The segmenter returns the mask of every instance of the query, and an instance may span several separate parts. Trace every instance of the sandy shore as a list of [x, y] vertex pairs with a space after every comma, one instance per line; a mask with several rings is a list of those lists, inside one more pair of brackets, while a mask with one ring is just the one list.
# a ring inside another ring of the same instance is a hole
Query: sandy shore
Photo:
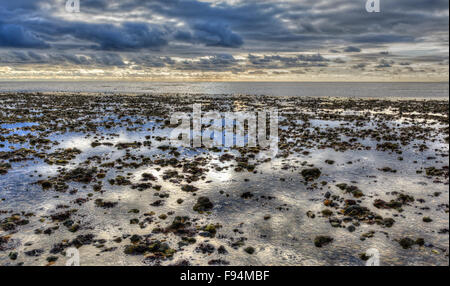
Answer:
[[[244, 96], [100, 95], [2, 94], [0, 98], [0, 265], [65, 265], [65, 251], [73, 246], [79, 250], [81, 265], [365, 265], [369, 248], [379, 251], [381, 265], [448, 265], [449, 186], [448, 171], [449, 141], [449, 101], [431, 100], [402, 100]], [[260, 148], [178, 148], [168, 145], [168, 137], [173, 127], [168, 120], [174, 112], [192, 112], [193, 103], [201, 104], [205, 112], [256, 111], [275, 107], [279, 114], [279, 151], [275, 158], [259, 159]]]

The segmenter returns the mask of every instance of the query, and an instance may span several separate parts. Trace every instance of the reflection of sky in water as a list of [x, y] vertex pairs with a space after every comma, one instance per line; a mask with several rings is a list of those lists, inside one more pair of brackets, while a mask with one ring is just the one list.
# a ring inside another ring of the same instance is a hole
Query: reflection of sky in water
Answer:
[[[448, 248], [448, 236], [435, 233], [435, 229], [448, 228], [448, 214], [436, 209], [439, 204], [448, 203], [448, 186], [434, 183], [415, 172], [427, 162], [426, 158], [433, 155], [435, 149], [442, 149], [448, 152], [448, 146], [438, 142], [427, 142], [430, 150], [420, 153], [409, 147], [403, 149], [403, 162], [387, 152], [371, 151], [358, 151], [336, 152], [332, 150], [312, 150], [310, 155], [297, 155], [293, 158], [285, 159], [280, 158], [258, 166], [256, 174], [236, 173], [233, 166], [216, 172], [214, 165], [225, 167], [230, 163], [220, 163], [217, 159], [223, 152], [214, 153], [200, 150], [177, 148], [182, 153], [181, 158], [196, 155], [198, 151], [213, 159], [209, 164], [210, 170], [205, 181], [192, 183], [200, 188], [199, 194], [209, 197], [216, 205], [211, 215], [197, 216], [191, 209], [197, 198], [181, 191], [179, 186], [160, 178], [169, 167], [157, 170], [153, 167], [142, 167], [131, 170], [108, 170], [107, 179], [132, 172], [131, 182], [138, 183], [143, 172], [151, 173], [159, 177], [158, 183], [162, 186], [161, 193], [171, 194], [164, 206], [153, 208], [148, 205], [157, 200], [153, 190], [140, 192], [129, 187], [114, 186], [104, 183], [105, 193], [100, 197], [106, 201], [119, 201], [118, 207], [106, 210], [93, 206], [93, 200], [80, 207], [76, 216], [86, 228], [83, 233], [94, 232], [98, 238], [110, 239], [123, 234], [147, 234], [155, 227], [164, 227], [172, 221], [173, 215], [165, 221], [156, 220], [144, 230], [129, 223], [129, 219], [139, 216], [127, 213], [131, 209], [141, 209], [141, 214], [153, 210], [158, 214], [175, 211], [175, 215], [188, 215], [193, 218], [199, 218], [199, 224], [218, 223], [224, 227], [218, 231], [226, 240], [196, 237], [199, 243], [206, 240], [215, 246], [226, 245], [229, 252], [225, 259], [234, 264], [273, 265], [363, 265], [357, 255], [372, 247], [380, 250], [382, 264], [448, 264], [448, 258], [433, 254], [429, 248], [402, 250], [394, 240], [405, 236], [421, 237], [438, 247]], [[355, 182], [365, 194], [361, 204], [370, 208], [384, 217], [392, 217], [396, 210], [375, 210], [371, 203], [377, 198], [388, 200], [395, 198], [389, 192], [404, 192], [425, 200], [431, 210], [422, 210], [406, 205], [404, 212], [395, 217], [396, 224], [390, 229], [362, 224], [353, 234], [344, 229], [332, 228], [326, 218], [309, 219], [304, 215], [308, 211], [319, 212], [324, 209], [321, 202], [327, 187], [322, 190], [310, 190], [302, 181], [299, 170], [281, 170], [283, 160], [287, 160], [297, 168], [302, 160], [321, 168], [323, 174], [320, 180], [327, 181], [333, 194], [342, 195], [333, 185]], [[0, 209], [19, 211], [32, 211], [39, 217], [53, 212], [58, 204], [69, 204], [73, 200], [92, 192], [91, 186], [84, 189], [82, 184], [69, 184], [79, 192], [74, 195], [44, 191], [33, 183], [40, 179], [57, 175], [60, 166], [46, 164], [41, 159], [16, 163], [6, 176], [0, 176], [1, 198], [6, 198], [6, 203], [0, 203]], [[122, 157], [126, 151], [103, 145], [93, 148], [91, 144], [96, 134], [65, 133], [55, 135], [48, 138], [61, 143], [50, 150], [77, 148], [84, 152], [65, 167], [69, 169], [93, 156], [107, 157], [109, 162]], [[160, 129], [161, 125], [145, 119], [145, 125], [135, 125], [137, 132], [118, 127], [98, 130], [98, 142], [116, 143], [144, 141], [147, 135], [166, 137], [171, 130]], [[120, 245], [108, 245], [120, 247], [117, 251], [96, 256], [99, 251], [92, 246], [85, 246], [80, 249], [84, 263], [120, 265], [140, 264], [142, 257], [125, 256]], [[13, 236], [22, 243], [33, 242], [33, 249], [41, 247], [46, 248], [71, 236], [62, 228], [50, 236], [40, 236], [33, 233], [34, 229], [44, 227], [34, 221]], [[188, 259], [194, 264], [204, 264], [209, 260], [219, 258], [217, 252], [208, 257], [194, 253], [195, 246], [188, 246], [176, 254], [176, 260]], [[227, 245], [230, 238], [237, 238], [247, 237], [246, 245], [257, 248], [257, 255], [243, 255], [242, 248], [236, 251]], [[129, 150], [131, 154], [151, 157], [162, 152], [155, 147], [168, 143], [152, 140], [152, 146]], [[336, 239], [331, 246], [319, 250], [311, 243], [317, 234], [329, 235]], [[312, 127], [335, 128], [346, 122], [323, 120], [309, 120]], [[21, 135], [28, 134], [19, 128], [33, 126], [25, 124], [1, 125]], [[358, 238], [364, 233], [371, 230], [377, 231], [374, 237], [363, 242]], [[397, 174], [383, 173], [377, 169], [387, 166], [397, 170]], [[249, 200], [242, 199], [240, 194], [251, 191], [255, 197]], [[429, 224], [422, 224], [423, 213], [435, 220]], [[358, 140], [366, 145], [376, 147], [376, 142], [370, 139]], [[179, 239], [168, 235], [168, 242], [175, 246]], [[0, 253], [0, 264], [8, 263], [8, 258]], [[336, 165], [328, 165], [323, 162], [328, 159], [336, 161]], [[443, 192], [440, 197], [431, 196], [436, 191]], [[180, 198], [185, 201], [181, 206], [175, 202]], [[289, 211], [277, 210], [278, 207], [289, 207]], [[0, 151], [6, 151], [10, 146], [6, 143]], [[264, 220], [264, 215], [271, 215], [271, 220]], [[276, 197], [272, 201], [260, 197]], [[233, 232], [237, 228], [244, 234]]]

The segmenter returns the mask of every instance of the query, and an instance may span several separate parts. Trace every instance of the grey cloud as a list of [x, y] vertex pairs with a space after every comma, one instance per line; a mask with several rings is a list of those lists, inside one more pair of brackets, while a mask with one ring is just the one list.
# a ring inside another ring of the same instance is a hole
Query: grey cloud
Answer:
[[344, 52], [353, 53], [357, 53], [361, 52], [361, 49], [357, 47], [351, 46], [350, 46], [346, 48], [345, 47]]
[[354, 65], [351, 67], [354, 69], [363, 69], [368, 65], [365, 63], [359, 63]]
[[13, 24], [2, 24], [0, 21], [0, 47], [8, 47], [31, 48], [36, 48], [40, 49], [49, 47], [49, 45], [47, 44], [35, 34], [32, 32], [19, 25]]
[[[448, 18], [435, 13], [437, 11], [448, 10], [448, 2], [439, 0], [426, 1], [410, 0], [393, 1], [383, 4], [383, 12], [376, 16], [364, 12], [364, 3], [347, 0], [337, 0], [330, 2], [326, 0], [289, 2], [251, 0], [238, 2], [232, 5], [224, 2], [213, 3], [190, 0], [155, 0], [151, 1], [135, 0], [122, 1], [114, 0], [84, 0], [82, 4], [82, 12], [88, 15], [98, 15], [102, 13], [125, 14], [140, 11], [150, 19], [156, 15], [178, 20], [186, 23], [186, 27], [181, 30], [169, 23], [162, 23], [152, 26], [132, 22], [113, 25], [109, 23], [73, 23], [45, 14], [40, 15], [42, 19], [38, 22], [23, 21], [27, 17], [7, 17], [19, 24], [27, 24], [30, 32], [42, 32], [42, 38], [58, 35], [71, 35], [87, 42], [92, 41], [97, 44], [88, 47], [109, 50], [124, 50], [144, 48], [157, 48], [169, 45], [172, 39], [214, 47], [238, 48], [247, 43], [252, 47], [267, 47], [272, 49], [281, 42], [280, 49], [295, 49], [297, 45], [312, 46], [320, 46], [323, 41], [344, 40], [350, 43], [388, 43], [417, 41], [425, 31], [432, 32], [446, 31], [439, 25], [448, 23]], [[6, 11], [16, 11], [22, 7], [34, 12], [42, 1], [23, 0], [16, 4], [7, 4]], [[42, 28], [38, 26], [48, 24], [52, 27], [65, 26], [65, 29]], [[337, 11], [336, 7], [345, 7]]]
[[90, 54], [80, 55], [68, 53], [46, 52], [20, 51], [11, 51], [13, 52], [1, 53], [0, 52], [1, 64], [12, 64], [16, 65], [33, 64], [45, 64], [58, 66], [64, 66], [68, 65], [92, 67], [108, 67], [112, 66], [121, 67], [125, 66], [124, 59], [119, 55], [114, 53]]
[[388, 61], [384, 59], [382, 59], [376, 67], [377, 68], [388, 68], [393, 67], [391, 66], [395, 63], [392, 61]]
[[125, 22], [120, 25], [102, 24], [97, 24], [75, 23], [60, 29], [58, 29], [60, 33], [72, 35], [78, 39], [89, 41], [95, 43], [91, 47], [95, 49], [108, 50], [112, 51], [116, 50], [118, 51], [135, 50], [147, 48], [159, 48], [168, 44], [168, 42], [166, 38], [167, 32], [157, 26], [149, 25], [145, 23], [133, 22]]
[[179, 63], [175, 63], [173, 66], [174, 69], [181, 70], [191, 70], [214, 71], [235, 71], [242, 70], [238, 66], [239, 61], [235, 59], [232, 55], [226, 54], [217, 55], [210, 57], [206, 58], [202, 58], [194, 60], [186, 60]]
[[[389, 58], [398, 62], [443, 64], [448, 58], [448, 54], [402, 56], [380, 53], [381, 49], [388, 50], [391, 45], [398, 43], [428, 43], [432, 45], [448, 46], [448, 0], [407, 0], [383, 1], [381, 13], [365, 13], [364, 1], [342, 0], [310, 0], [288, 1], [260, 0], [232, 1], [162, 0], [81, 0], [81, 14], [70, 18], [56, 12], [63, 10], [64, 0], [0, 0], [0, 63], [81, 65], [86, 66], [128, 66], [148, 68], [171, 68], [180, 70], [231, 71], [260, 71], [264, 69], [295, 69], [334, 66], [341, 64], [360, 69], [367, 65], [385, 68], [394, 65], [389, 61], [379, 59]], [[346, 63], [341, 59], [329, 60], [319, 54], [301, 53], [318, 50], [333, 53], [344, 53]], [[250, 54], [245, 60], [237, 60], [237, 54]], [[369, 47], [379, 49], [366, 54]], [[184, 58], [184, 61], [174, 61], [173, 57]], [[281, 54], [289, 51], [290, 57]], [[109, 17], [98, 18], [104, 14]]]

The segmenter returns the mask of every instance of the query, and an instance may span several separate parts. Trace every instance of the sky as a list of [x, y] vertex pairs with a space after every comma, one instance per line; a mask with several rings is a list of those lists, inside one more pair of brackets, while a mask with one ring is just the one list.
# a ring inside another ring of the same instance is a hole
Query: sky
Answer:
[[133, 0], [80, 0], [80, 13], [66, 12], [66, 0], [0, 0], [0, 80], [112, 80], [193, 81], [449, 81], [449, 0], [381, 0], [380, 13], [367, 13], [365, 0]]

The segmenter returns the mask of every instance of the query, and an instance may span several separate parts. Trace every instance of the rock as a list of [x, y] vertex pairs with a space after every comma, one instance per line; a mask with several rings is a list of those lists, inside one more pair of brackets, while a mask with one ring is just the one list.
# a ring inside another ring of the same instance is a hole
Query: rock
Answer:
[[141, 243], [133, 245], [127, 245], [125, 248], [124, 253], [128, 255], [141, 255], [149, 253], [153, 254], [152, 258], [160, 258], [164, 259], [170, 257], [174, 256], [173, 255], [176, 251], [170, 248], [168, 244], [160, 241], [150, 241], [152, 242], [145, 243]]
[[59, 213], [51, 215], [51, 216], [52, 221], [58, 221], [60, 222], [65, 221], [69, 219], [73, 213], [73, 211], [67, 211], [65, 212]]
[[180, 216], [176, 216], [178, 217], [175, 217], [171, 225], [170, 225], [163, 231], [166, 232], [172, 232], [178, 235], [182, 235], [189, 234], [190, 232], [188, 228], [189, 227], [191, 226], [190, 218], [186, 216], [182, 217]]
[[311, 211], [307, 211], [306, 215], [307, 215], [308, 218], [314, 219], [315, 218], [315, 214]]
[[208, 197], [200, 197], [199, 199], [198, 197], [197, 203], [194, 205], [193, 210], [197, 212], [202, 213], [206, 211], [208, 211], [212, 209], [214, 205], [213, 204]]
[[364, 261], [365, 261], [369, 260], [370, 256], [369, 256], [365, 253], [360, 253], [359, 256], [360, 259]]
[[158, 207], [164, 205], [164, 201], [162, 200], [158, 200], [149, 205], [156, 207]]
[[365, 241], [368, 238], [373, 238], [375, 234], [375, 232], [374, 231], [370, 231], [368, 232], [367, 232], [361, 235], [360, 238], [361, 241]]
[[332, 227], [337, 228], [337, 227], [341, 227], [341, 225], [342, 221], [340, 219], [334, 218], [330, 218], [329, 221]]
[[418, 238], [417, 240], [416, 238], [415, 244], [419, 246], [424, 246], [425, 244], [425, 242], [423, 238]]
[[[430, 167], [425, 169], [426, 173], [427, 176], [432, 177], [437, 177], [442, 176], [446, 174], [444, 169], [439, 169], [435, 167]], [[448, 175], [448, 169], [447, 171], [447, 177]]]
[[201, 243], [195, 250], [196, 252], [206, 254], [211, 254], [215, 251], [215, 247], [213, 245], [205, 243]]
[[169, 265], [172, 266], [176, 266], [180, 267], [180, 266], [182, 267], [191, 266], [190, 262], [187, 260], [180, 260], [182, 261], [178, 261], [173, 264]]
[[72, 225], [72, 226], [68, 228], [68, 231], [73, 233], [77, 232], [80, 228], [80, 225], [76, 224]]
[[106, 209], [115, 207], [118, 203], [116, 202], [110, 202], [104, 201], [101, 199], [96, 199], [95, 201], [95, 205], [98, 207], [104, 208]]
[[344, 193], [351, 193], [355, 198], [359, 198], [365, 195], [363, 193], [357, 186], [350, 186], [344, 183], [336, 185], [336, 187], [342, 190], [346, 192]]
[[142, 255], [149, 251], [150, 250], [147, 245], [141, 244], [137, 245], [127, 245], [125, 248], [124, 253], [128, 255]]
[[54, 256], [50, 256], [46, 258], [47, 262], [52, 263], [52, 262], [56, 262], [58, 259], [58, 257]]
[[333, 212], [332, 211], [328, 209], [324, 209], [322, 212], [322, 215], [326, 217], [332, 216], [333, 214]]
[[381, 221], [382, 226], [383, 224], [384, 226], [389, 228], [393, 226], [395, 222], [395, 220], [391, 218], [386, 218]]
[[357, 217], [363, 217], [369, 214], [370, 212], [368, 208], [362, 207], [358, 205], [353, 205], [344, 209], [344, 213], [346, 216]]
[[136, 243], [142, 240], [142, 236], [134, 234], [134, 236], [133, 234], [130, 238], [130, 240], [132, 243]]
[[254, 195], [250, 192], [246, 192], [242, 194], [241, 197], [241, 198], [245, 199], [249, 199], [253, 197]]
[[328, 236], [317, 236], [314, 240], [314, 245], [319, 248], [320, 248], [329, 244], [332, 242], [333, 242], [334, 239]]
[[395, 170], [389, 167], [384, 167], [378, 170], [380, 170], [380, 171], [393, 173], [397, 173], [397, 170]]
[[251, 255], [255, 253], [255, 249], [252, 247], [248, 247], [244, 249], [245, 252]]
[[135, 184], [130, 188], [135, 189], [136, 189], [141, 192], [151, 188], [154, 186], [150, 183], [138, 183], [140, 184]]
[[72, 170], [64, 176], [64, 180], [79, 182], [87, 184], [93, 180], [97, 172], [97, 168], [93, 168], [87, 169], [79, 167]]
[[84, 235], [80, 235], [75, 238], [71, 243], [73, 245], [78, 248], [84, 245], [88, 245], [93, 243], [93, 240], [95, 236], [92, 234], [88, 234]]
[[44, 250], [40, 249], [35, 249], [33, 250], [24, 252], [26, 256], [38, 257], [39, 256], [43, 253], [44, 253]]
[[219, 225], [210, 224], [206, 226], [202, 229], [205, 231], [211, 234], [211, 237], [214, 237], [217, 232], [217, 229], [222, 227], [223, 226]]
[[142, 176], [142, 180], [145, 181], [151, 180], [152, 181], [157, 181], [157, 179], [154, 175], [147, 173], [143, 173]]
[[198, 188], [191, 185], [184, 185], [181, 187], [182, 191], [187, 192], [194, 192], [198, 191]]
[[208, 265], [214, 265], [218, 266], [223, 265], [221, 266], [226, 266], [230, 264], [231, 263], [225, 260], [219, 259], [213, 259], [208, 262]]
[[402, 238], [399, 242], [399, 243], [402, 247], [404, 249], [408, 249], [412, 247], [415, 243], [415, 241], [409, 238]]
[[52, 187], [52, 183], [50, 181], [44, 180], [46, 181], [41, 181], [40, 183], [43, 189], [48, 189]]
[[301, 171], [301, 175], [303, 176], [306, 181], [312, 181], [318, 179], [321, 175], [321, 171], [317, 168], [312, 168], [310, 169], [305, 169]]
[[18, 256], [18, 253], [16, 252], [10, 252], [8, 256], [11, 260], [16, 260]]
[[196, 239], [194, 238], [186, 237], [182, 237], [182, 239], [178, 244], [180, 248], [184, 246], [191, 245], [196, 243]]
[[228, 252], [224, 246], [223, 245], [218, 248], [218, 253], [223, 255], [228, 254]]

